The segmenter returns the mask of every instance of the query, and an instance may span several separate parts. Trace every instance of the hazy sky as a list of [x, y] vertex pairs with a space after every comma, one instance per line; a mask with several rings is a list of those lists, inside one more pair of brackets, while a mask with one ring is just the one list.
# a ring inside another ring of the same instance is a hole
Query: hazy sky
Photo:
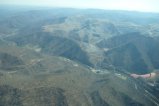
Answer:
[[91, 8], [108, 9], [112, 9], [129, 10], [145, 11], [158, 12], [159, 12], [159, 0], [0, 0], [0, 4], [12, 4], [29, 5], [40, 5], [47, 6], [62, 7], [66, 7], [87, 8]]

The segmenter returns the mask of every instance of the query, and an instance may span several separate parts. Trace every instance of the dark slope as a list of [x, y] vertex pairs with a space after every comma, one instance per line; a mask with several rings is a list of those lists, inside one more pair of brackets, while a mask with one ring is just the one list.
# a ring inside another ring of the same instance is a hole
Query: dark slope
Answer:
[[6, 53], [0, 53], [0, 68], [6, 70], [13, 70], [13, 67], [16, 67], [18, 65], [22, 65], [23, 63], [24, 62], [20, 59], [16, 57]]
[[159, 54], [159, 48], [158, 50], [159, 41], [154, 38], [146, 36], [144, 36], [138, 33], [131, 33], [129, 34], [123, 35], [114, 37], [107, 40], [104, 40], [97, 44], [100, 48], [107, 48], [108, 50], [105, 54], [106, 59], [102, 62], [104, 63], [111, 64], [115, 66], [115, 67], [122, 68], [129, 71], [129, 72], [142, 73], [146, 73], [151, 71], [155, 69], [158, 69], [158, 65], [159, 63], [157, 58], [159, 58], [157, 54]]
[[110, 57], [110, 64], [112, 61], [112, 63], [115, 67], [122, 68], [129, 71], [129, 72], [134, 73], [138, 73], [142, 74], [150, 72], [149, 71], [149, 70], [146, 64], [145, 65], [145, 61], [143, 60], [141, 55], [138, 50], [134, 45], [130, 43], [131, 44], [128, 44], [122, 48], [115, 49], [106, 53], [106, 55], [105, 53], [106, 57]]
[[89, 58], [85, 52], [81, 49], [78, 43], [74, 42], [74, 41], [67, 38], [55, 36], [51, 35], [53, 34], [42, 32], [36, 32], [34, 33], [25, 33], [24, 35], [20, 34], [19, 35], [21, 36], [13, 36], [9, 38], [10, 41], [14, 41], [17, 45], [22, 46], [29, 45], [38, 46], [41, 50], [41, 52], [51, 55], [63, 56], [64, 57], [68, 58], [72, 60], [78, 61], [84, 64], [91, 66], [91, 63], [89, 62]]

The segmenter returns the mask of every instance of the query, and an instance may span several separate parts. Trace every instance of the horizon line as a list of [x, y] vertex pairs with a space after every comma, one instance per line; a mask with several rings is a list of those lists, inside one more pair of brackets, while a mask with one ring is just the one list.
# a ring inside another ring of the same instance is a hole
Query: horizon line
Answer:
[[146, 11], [140, 10], [126, 9], [117, 9], [103, 8], [89, 7], [80, 7], [66, 6], [54, 6], [48, 5], [50, 6], [42, 5], [35, 5], [21, 4], [0, 4], [0, 6], [5, 6], [3, 7], [8, 6], [19, 6], [15, 8], [21, 7], [24, 8], [31, 7], [36, 8], [51, 9], [55, 8], [59, 8], [63, 9], [61, 8], [74, 9], [89, 10], [89, 9], [92, 10], [96, 10], [111, 11], [124, 11], [133, 12], [146, 13], [150, 13], [159, 14], [159, 11]]

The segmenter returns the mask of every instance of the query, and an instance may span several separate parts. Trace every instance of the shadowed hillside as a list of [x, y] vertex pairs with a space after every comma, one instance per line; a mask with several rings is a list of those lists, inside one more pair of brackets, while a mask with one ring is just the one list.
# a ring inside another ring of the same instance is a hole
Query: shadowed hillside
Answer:
[[107, 48], [108, 50], [109, 51], [105, 52], [106, 60], [105, 58], [104, 63], [111, 64], [115, 66], [116, 67], [122, 68], [131, 72], [140, 73], [147, 73], [155, 69], [158, 69], [158, 65], [159, 63], [157, 59], [155, 58], [158, 58], [159, 51], [158, 47], [159, 43], [158, 40], [155, 39], [151, 37], [140, 35], [142, 34], [136, 33], [129, 33], [131, 34], [127, 34], [119, 36], [114, 37], [107, 40], [104, 40], [97, 44], [100, 48]]

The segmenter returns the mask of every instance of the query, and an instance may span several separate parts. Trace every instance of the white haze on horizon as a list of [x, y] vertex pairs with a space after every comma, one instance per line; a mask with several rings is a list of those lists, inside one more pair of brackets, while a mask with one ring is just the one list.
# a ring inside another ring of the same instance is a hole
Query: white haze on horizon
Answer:
[[9, 4], [10, 5], [23, 5], [40, 6], [57, 7], [62, 7], [79, 8], [90, 8], [103, 9], [120, 10], [128, 10], [135, 11], [152, 12], [159, 12], [159, 0], [0, 0], [0, 4], [5, 4], [5, 5]]

